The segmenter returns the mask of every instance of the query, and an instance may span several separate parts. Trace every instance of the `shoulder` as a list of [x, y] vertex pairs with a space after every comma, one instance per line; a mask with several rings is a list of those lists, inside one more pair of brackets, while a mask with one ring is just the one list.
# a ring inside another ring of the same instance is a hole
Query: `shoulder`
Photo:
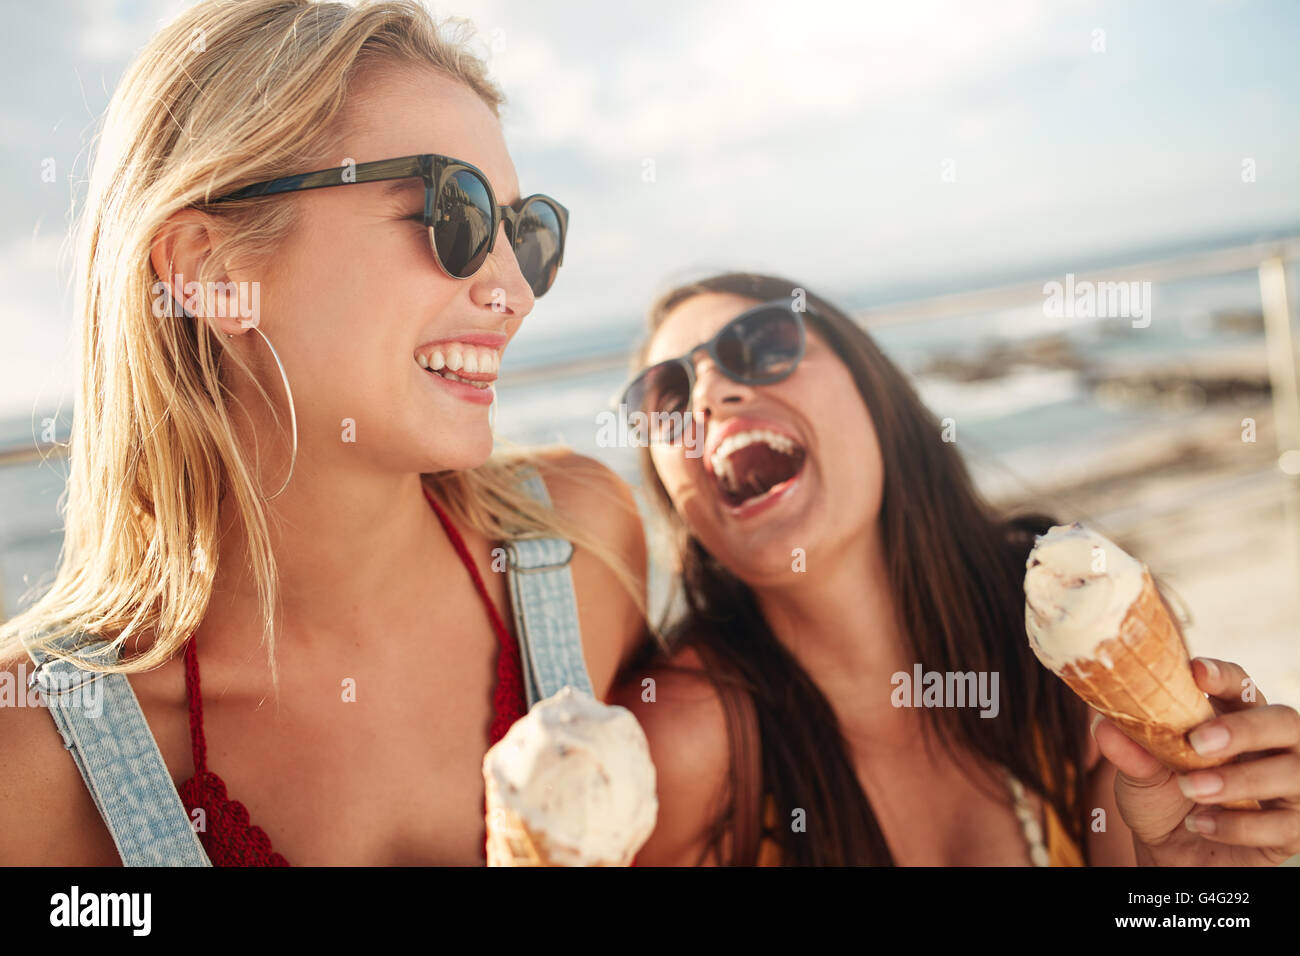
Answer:
[[687, 647], [640, 667], [629, 667], [621, 676], [621, 681], [612, 692], [611, 701], [632, 711], [649, 734], [651, 730], [665, 739], [681, 737], [686, 746], [681, 752], [706, 757], [727, 757], [728, 751], [725, 716], [721, 699], [713, 682], [708, 676], [703, 660], [695, 649]]
[[[587, 547], [577, 541], [571, 565], [589, 674], [598, 696], [604, 696], [619, 669], [631, 658], [649, 635], [644, 615], [648, 561], [645, 537], [632, 488], [606, 465], [565, 448], [550, 448], [539, 451], [532, 461], [544, 481], [555, 510], [578, 526], [588, 536]], [[611, 567], [608, 558], [618, 562], [631, 578], [627, 581]]]
[[711, 826], [725, 808], [729, 787], [730, 747], [722, 701], [711, 680], [706, 675], [701, 657], [689, 647], [644, 668], [628, 668], [609, 701], [627, 708], [636, 716], [646, 734], [656, 771], [659, 811], [656, 829], [637, 857], [638, 865], [692, 865], [700, 858]]
[[597, 538], [613, 547], [632, 572], [644, 577], [646, 564], [645, 539], [639, 510], [631, 486], [604, 463], [562, 447], [541, 449], [532, 461], [545, 483], [554, 508]]
[[543, 478], [556, 509], [585, 524], [605, 530], [609, 527], [598, 522], [602, 519], [613, 520], [617, 528], [640, 533], [640, 518], [632, 488], [610, 468], [597, 460], [562, 446], [552, 446], [537, 450], [531, 461]]
[[115, 845], [48, 710], [34, 693], [28, 694], [27, 681], [34, 666], [29, 658], [0, 663], [0, 865], [120, 865]]

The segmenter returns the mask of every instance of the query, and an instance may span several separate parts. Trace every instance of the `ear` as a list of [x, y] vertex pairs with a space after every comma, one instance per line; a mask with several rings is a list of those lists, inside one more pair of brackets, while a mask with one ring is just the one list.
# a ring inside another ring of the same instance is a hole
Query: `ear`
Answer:
[[165, 314], [179, 315], [182, 309], [192, 318], [206, 320], [220, 334], [234, 334], [242, 331], [238, 285], [230, 280], [223, 266], [204, 279], [209, 285], [200, 285], [200, 269], [209, 259], [221, 236], [213, 219], [196, 209], [183, 209], [173, 214], [159, 230], [151, 247], [150, 259], [157, 279], [153, 288], [155, 309], [161, 308]]

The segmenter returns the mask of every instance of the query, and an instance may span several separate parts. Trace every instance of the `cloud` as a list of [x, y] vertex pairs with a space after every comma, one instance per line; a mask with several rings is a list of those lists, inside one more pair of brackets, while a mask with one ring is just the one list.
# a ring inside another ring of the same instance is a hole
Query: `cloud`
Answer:
[[491, 68], [513, 101], [511, 136], [520, 146], [576, 149], [601, 163], [625, 161], [630, 156], [655, 156], [683, 149], [708, 156], [731, 144], [780, 137], [814, 121], [859, 119], [865, 111], [944, 94], [968, 82], [1022, 64], [1026, 55], [1046, 55], [1039, 29], [1043, 8], [1014, 2], [972, 4], [949, 0], [902, 4], [853, 6], [804, 3], [795, 15], [787, 2], [705, 4], [688, 8], [681, 28], [620, 51], [617, 66], [602, 77], [594, 59], [563, 55], [544, 35], [510, 34], [507, 49], [492, 59]]
[[158, 28], [175, 18], [193, 4], [182, 0], [138, 0], [129, 4], [104, 0], [81, 0], [80, 29], [75, 38], [76, 53], [85, 61], [93, 64], [123, 62], [139, 49]]
[[70, 396], [72, 387], [71, 294], [67, 289], [68, 251], [64, 235], [51, 235], [11, 240], [0, 248], [0, 337], [4, 350], [4, 373], [0, 378], [0, 416], [30, 414], [35, 406], [42, 410]]

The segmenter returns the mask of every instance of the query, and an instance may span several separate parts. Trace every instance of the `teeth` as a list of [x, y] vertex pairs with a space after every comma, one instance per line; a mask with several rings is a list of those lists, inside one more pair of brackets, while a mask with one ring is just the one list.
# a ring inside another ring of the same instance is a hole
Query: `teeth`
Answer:
[[735, 486], [735, 476], [729, 460], [730, 456], [741, 449], [756, 442], [762, 442], [782, 454], [791, 455], [795, 453], [796, 443], [788, 437], [770, 430], [761, 429], [735, 433], [726, 437], [711, 456], [710, 461], [714, 474], [728, 486], [734, 490]]
[[492, 383], [475, 381], [463, 378], [450, 371], [445, 369], [437, 373], [447, 379], [469, 385], [482, 390], [489, 388]]
[[421, 367], [437, 371], [444, 368], [454, 371], [462, 371], [468, 374], [497, 372], [500, 365], [500, 355], [496, 350], [459, 343], [450, 343], [431, 350], [427, 355], [421, 354], [416, 357]]

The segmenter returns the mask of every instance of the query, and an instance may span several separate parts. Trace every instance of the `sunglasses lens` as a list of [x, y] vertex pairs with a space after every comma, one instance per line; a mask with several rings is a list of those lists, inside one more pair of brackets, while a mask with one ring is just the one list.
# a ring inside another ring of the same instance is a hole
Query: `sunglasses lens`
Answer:
[[473, 275], [482, 265], [488, 253], [493, 216], [490, 194], [483, 180], [469, 170], [458, 170], [447, 177], [437, 198], [431, 232], [434, 246], [445, 269], [456, 278], [466, 278]]
[[801, 349], [800, 326], [797, 317], [788, 309], [777, 307], [767, 307], [742, 315], [724, 330], [716, 345], [717, 355], [722, 366], [731, 374], [741, 380], [754, 383], [778, 379], [790, 373], [799, 361]]
[[533, 199], [525, 205], [519, 216], [516, 235], [512, 239], [521, 272], [530, 285], [534, 296], [540, 297], [550, 288], [556, 276], [562, 251], [562, 235], [559, 213], [550, 203], [542, 199]]
[[690, 381], [686, 371], [680, 362], [670, 361], [649, 368], [630, 386], [623, 399], [630, 413], [640, 412], [647, 416], [648, 436], [651, 443], [665, 443], [675, 441], [680, 434], [687, 412], [690, 396]]

